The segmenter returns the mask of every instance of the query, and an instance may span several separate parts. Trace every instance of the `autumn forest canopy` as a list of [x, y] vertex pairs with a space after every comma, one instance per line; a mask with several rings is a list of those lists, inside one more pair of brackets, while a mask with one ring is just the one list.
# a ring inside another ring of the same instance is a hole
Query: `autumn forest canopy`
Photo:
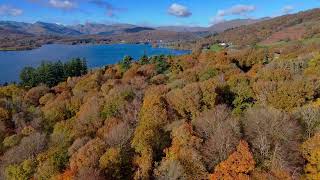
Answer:
[[[44, 63], [37, 68], [27, 67], [20, 73], [21, 83], [0, 86], [0, 179], [16, 180], [40, 179], [66, 180], [133, 179], [155, 179], [164, 180], [185, 179], [189, 180], [204, 179], [218, 180], [223, 179], [306, 179], [315, 180], [320, 179], [320, 46], [319, 15], [316, 10], [296, 15], [292, 21], [284, 17], [234, 29], [194, 42], [195, 50], [191, 54], [180, 56], [144, 56], [136, 60], [127, 55], [116, 64], [88, 70], [85, 59], [73, 59], [65, 63]], [[274, 33], [286, 30], [290, 26], [307, 27], [300, 38], [285, 39], [269, 38]], [[222, 42], [233, 42], [229, 47], [218, 45]]]

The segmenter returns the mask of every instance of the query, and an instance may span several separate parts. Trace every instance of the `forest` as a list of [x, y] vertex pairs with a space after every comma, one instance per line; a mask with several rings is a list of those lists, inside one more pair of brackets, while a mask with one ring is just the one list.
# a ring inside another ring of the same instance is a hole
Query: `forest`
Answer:
[[[62, 73], [61, 82], [57, 83], [38, 81], [32, 83], [25, 81], [21, 84], [0, 87], [0, 152], [1, 156], [0, 171], [0, 179], [18, 180], [39, 179], [69, 180], [74, 179], [92, 180], [103, 179], [282, 179], [320, 179], [320, 53], [320, 42], [309, 43], [293, 42], [281, 46], [259, 47], [248, 47], [240, 50], [198, 51], [189, 55], [142, 57], [136, 61], [127, 55], [117, 64], [97, 69], [68, 74]], [[70, 69], [72, 62], [84, 62], [81, 60], [75, 60], [68, 63], [44, 64], [32, 71], [39, 72], [49, 66], [59, 66], [62, 72], [75, 72]]]
[[54, 62], [42, 62], [40, 66], [36, 68], [31, 67], [27, 67], [23, 68], [20, 74], [21, 85], [27, 87], [33, 87], [38, 85], [43, 84], [47, 85], [48, 87], [52, 87], [58, 84], [59, 82], [64, 81], [69, 77], [81, 76], [82, 75], [86, 74], [88, 69], [87, 64], [85, 59], [76, 58], [70, 60], [65, 63], [60, 62], [62, 61]]

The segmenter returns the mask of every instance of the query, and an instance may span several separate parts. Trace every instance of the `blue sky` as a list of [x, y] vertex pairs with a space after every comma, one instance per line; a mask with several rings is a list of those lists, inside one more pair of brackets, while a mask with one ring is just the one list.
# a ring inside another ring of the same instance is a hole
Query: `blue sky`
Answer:
[[68, 24], [74, 24], [90, 22], [101, 23], [128, 23], [133, 24], [154, 26], [173, 25], [198, 26], [207, 26], [227, 20], [239, 18], [251, 18], [272, 17], [314, 8], [320, 7], [320, 0], [227, 0], [0, 0], [0, 20], [8, 20], [30, 22], [42, 21], [55, 23]]

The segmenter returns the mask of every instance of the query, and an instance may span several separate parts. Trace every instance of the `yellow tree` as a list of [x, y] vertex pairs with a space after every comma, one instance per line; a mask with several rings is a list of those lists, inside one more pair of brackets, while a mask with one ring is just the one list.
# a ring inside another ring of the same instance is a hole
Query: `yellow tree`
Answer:
[[161, 151], [165, 142], [164, 138], [163, 127], [168, 121], [167, 113], [166, 109], [166, 105], [163, 94], [167, 93], [167, 88], [164, 86], [155, 86], [148, 89], [145, 94], [144, 100], [140, 114], [140, 120], [138, 125], [134, 133], [134, 136], [132, 142], [132, 146], [139, 155], [135, 157], [134, 161], [137, 167], [135, 175], [135, 179], [148, 179], [153, 165], [153, 160], [156, 155], [156, 151]]
[[305, 167], [305, 175], [306, 179], [315, 180], [316, 180], [320, 179], [320, 133], [317, 133], [317, 134], [303, 143], [302, 148], [302, 152], [303, 156], [308, 162]]

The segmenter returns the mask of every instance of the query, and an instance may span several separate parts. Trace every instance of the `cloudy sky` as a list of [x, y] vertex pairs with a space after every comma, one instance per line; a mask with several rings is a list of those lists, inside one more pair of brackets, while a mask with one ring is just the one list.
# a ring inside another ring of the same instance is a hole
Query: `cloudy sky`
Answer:
[[0, 20], [9, 20], [29, 22], [43, 21], [48, 22], [66, 24], [74, 24], [90, 22], [99, 23], [128, 23], [133, 24], [154, 26], [173, 25], [198, 26], [207, 26], [228, 20], [240, 18], [251, 18], [272, 17], [295, 12], [320, 7], [320, 0], [228, 0], [0, 0]]

